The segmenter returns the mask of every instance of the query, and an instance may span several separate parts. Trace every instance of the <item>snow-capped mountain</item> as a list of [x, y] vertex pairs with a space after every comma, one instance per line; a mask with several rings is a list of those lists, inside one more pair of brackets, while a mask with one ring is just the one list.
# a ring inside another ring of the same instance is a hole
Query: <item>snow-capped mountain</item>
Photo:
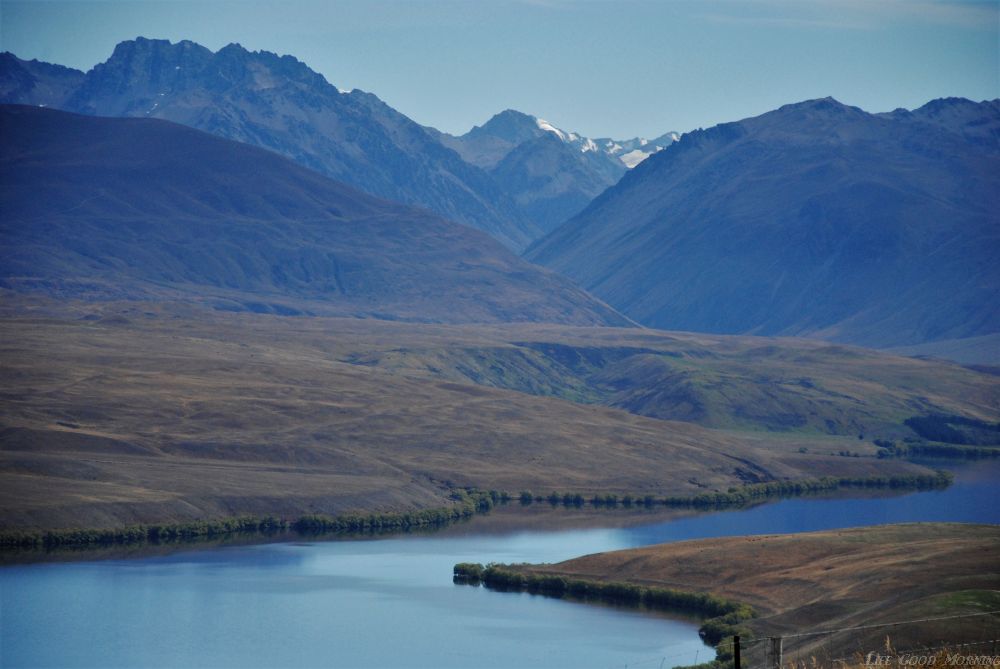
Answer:
[[544, 119], [510, 109], [493, 116], [485, 125], [475, 127], [464, 135], [458, 137], [440, 133], [441, 142], [458, 151], [466, 161], [487, 169], [492, 169], [511, 151], [524, 142], [538, 138], [548, 133], [581, 152], [613, 157], [625, 167], [630, 169], [652, 154], [679, 140], [680, 136], [675, 132], [668, 132], [654, 139], [636, 138], [621, 140], [606, 138], [590, 138], [577, 133], [564, 130]]
[[559, 129], [544, 119], [536, 118], [536, 124], [541, 130], [553, 133], [561, 140], [585, 153], [589, 152], [602, 153], [617, 158], [627, 169], [632, 169], [646, 158], [680, 139], [680, 135], [676, 132], [668, 132], [654, 139], [649, 139], [637, 137], [625, 140], [617, 140], [610, 138], [599, 138], [593, 139]]
[[680, 140], [680, 135], [676, 132], [669, 132], [651, 140], [637, 137], [629, 140], [616, 140], [609, 138], [601, 138], [593, 140], [599, 149], [608, 154], [616, 157], [629, 169], [633, 168], [651, 155]]
[[358, 90], [342, 92], [295, 57], [249, 51], [234, 43], [214, 52], [193, 42], [139, 39], [119, 43], [111, 57], [86, 73], [52, 64], [22, 60], [9, 53], [0, 54], [0, 103], [31, 104], [98, 116], [160, 118], [280, 153], [304, 166], [382, 198], [423, 206], [449, 219], [484, 230], [516, 252], [578, 212], [642, 160], [676, 139], [674, 132], [653, 140], [591, 139], [538, 118], [509, 109], [458, 138], [419, 125], [372, 94]]
[[580, 212], [591, 200], [618, 181], [625, 172], [653, 153], [660, 150], [677, 139], [677, 133], [668, 133], [654, 140], [636, 138], [628, 140], [594, 139], [562, 129], [546, 120], [514, 110], [508, 109], [494, 116], [486, 123], [458, 137], [438, 132], [441, 143], [457, 152], [465, 161], [490, 172], [502, 188], [506, 190], [537, 225], [546, 231], [552, 230], [568, 218]]

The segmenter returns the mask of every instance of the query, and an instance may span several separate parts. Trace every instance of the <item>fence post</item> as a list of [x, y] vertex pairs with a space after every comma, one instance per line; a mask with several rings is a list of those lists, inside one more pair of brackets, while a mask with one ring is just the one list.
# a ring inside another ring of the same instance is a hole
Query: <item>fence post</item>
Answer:
[[768, 637], [765, 654], [765, 669], [781, 669], [782, 661], [782, 637]]
[[735, 634], [733, 638], [734, 665], [734, 669], [741, 669], [741, 659], [740, 636]]

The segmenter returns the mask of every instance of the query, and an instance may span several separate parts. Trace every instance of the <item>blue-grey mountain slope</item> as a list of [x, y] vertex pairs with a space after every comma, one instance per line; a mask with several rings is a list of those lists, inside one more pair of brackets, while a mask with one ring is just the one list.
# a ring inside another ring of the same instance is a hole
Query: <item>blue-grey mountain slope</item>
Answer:
[[1000, 333], [1000, 151], [997, 147], [998, 102], [935, 101], [916, 111], [873, 115], [828, 98], [789, 105], [761, 116], [687, 134], [677, 143], [645, 160], [580, 214], [530, 247], [525, 257], [566, 274], [631, 317], [652, 327], [721, 333], [812, 336], [873, 346], [898, 346]]
[[444, 219], [425, 210], [377, 199], [302, 167], [273, 153], [161, 120], [100, 118], [34, 107], [0, 105], [0, 202], [0, 285], [7, 289], [73, 299], [187, 300], [227, 310], [247, 310], [287, 314], [308, 313], [450, 323], [531, 321], [589, 325], [628, 325], [627, 320], [562, 277], [521, 260], [483, 232]]
[[463, 161], [417, 124], [370, 94], [359, 91], [342, 92], [295, 58], [264, 52], [250, 52], [235, 43], [215, 52], [187, 40], [178, 43], [140, 38], [118, 44], [110, 58], [85, 74], [69, 70], [62, 84], [75, 84], [68, 95], [65, 86], [51, 86], [52, 71], [39, 71], [45, 64], [27, 63], [7, 54], [0, 61], [0, 102], [43, 105], [98, 116], [159, 118], [194, 127], [219, 136], [275, 151], [305, 166], [377, 196], [428, 208], [445, 217], [484, 230], [513, 249], [521, 249], [540, 232], [484, 171]]

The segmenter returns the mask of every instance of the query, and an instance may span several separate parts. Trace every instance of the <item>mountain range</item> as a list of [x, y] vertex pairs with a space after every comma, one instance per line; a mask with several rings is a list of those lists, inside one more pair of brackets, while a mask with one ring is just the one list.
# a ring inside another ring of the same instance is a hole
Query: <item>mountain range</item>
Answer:
[[[247, 50], [235, 43], [215, 52], [190, 41], [173, 42], [139, 38], [118, 44], [110, 58], [86, 73], [52, 64], [22, 60], [9, 53], [0, 54], [0, 103], [38, 105], [98, 116], [160, 118], [277, 152], [304, 166], [382, 198], [423, 206], [445, 217], [488, 232], [516, 252], [581, 209], [643, 156], [670, 143], [672, 134], [655, 140], [594, 141], [556, 128], [519, 112], [505, 112], [458, 138], [421, 126], [368, 92], [341, 91], [294, 57]], [[519, 126], [520, 139], [513, 141], [503, 133], [504, 120], [511, 115]], [[496, 164], [515, 149], [522, 149], [501, 166]], [[535, 141], [559, 136], [560, 143]], [[548, 174], [550, 168], [560, 169], [558, 176]]]
[[[367, 92], [342, 92], [293, 57], [250, 51], [234, 44], [214, 52], [193, 43], [140, 39], [120, 43], [109, 60], [86, 72], [0, 54], [0, 101], [53, 107], [96, 116], [161, 118], [282, 154], [305, 167], [374, 195], [428, 208], [439, 216], [483, 230], [516, 252], [531, 244], [523, 257], [566, 275], [631, 319], [650, 327], [718, 333], [805, 336], [901, 350], [938, 351], [925, 345], [944, 341], [952, 351], [967, 341], [994, 342], [999, 331], [997, 258], [1000, 176], [1000, 102], [947, 98], [916, 109], [873, 114], [827, 99], [792, 104], [760, 116], [678, 136], [672, 132], [653, 140], [592, 139], [564, 130], [540, 118], [509, 109], [458, 137], [420, 126]], [[517, 310], [509, 301], [470, 316], [467, 307], [456, 310], [457, 318], [577, 319], [575, 310]], [[585, 318], [627, 323], [597, 299]], [[397, 302], [386, 315], [420, 319], [416, 301], [410, 309]], [[435, 306], [426, 318], [449, 318]], [[369, 304], [358, 313], [382, 313]]]
[[497, 114], [481, 126], [476, 126], [464, 135], [454, 136], [429, 128], [438, 135], [441, 142], [456, 150], [467, 162], [489, 170], [494, 168], [516, 148], [540, 138], [557, 138], [563, 144], [583, 154], [598, 171], [610, 172], [619, 178], [623, 172], [622, 167], [630, 169], [652, 154], [680, 139], [677, 132], [669, 132], [652, 140], [637, 137], [626, 140], [603, 138], [594, 139], [561, 129], [546, 120], [512, 109], [508, 109]]
[[525, 257], [564, 273], [635, 320], [655, 328], [721, 333], [808, 336], [881, 347], [966, 338], [1000, 332], [1000, 166], [1000, 101], [937, 100], [917, 110], [874, 115], [827, 98], [788, 105], [765, 115], [686, 134], [673, 146], [648, 158], [596, 199], [583, 212], [528, 248]]
[[285, 155], [302, 165], [374, 195], [404, 203], [421, 205], [447, 218], [487, 231], [512, 249], [520, 249], [538, 234], [538, 229], [484, 171], [469, 164], [434, 139], [424, 129], [371, 94], [360, 91], [342, 92], [295, 58], [264, 52], [250, 52], [235, 43], [215, 52], [187, 40], [176, 43], [140, 38], [118, 44], [110, 58], [85, 74], [40, 63], [26, 62], [6, 53], [0, 60], [0, 102], [43, 105], [68, 111], [101, 116], [155, 118], [169, 120]]
[[453, 323], [536, 321], [627, 326], [630, 322], [561, 276], [525, 262], [484, 233], [420, 209], [375, 198], [302, 167], [273, 153], [161, 120], [98, 118], [36, 107], [0, 105], [0, 190], [5, 212], [0, 224], [0, 275], [6, 288], [74, 299], [189, 300], [226, 310], [294, 314], [328, 314]]
[[637, 138], [618, 141], [605, 138], [595, 140], [558, 128], [547, 121], [509, 108], [459, 137], [438, 133], [439, 141], [457, 152], [468, 162], [490, 172], [503, 190], [512, 196], [530, 218], [547, 233], [581, 210], [600, 193], [617, 182], [625, 172], [653, 153], [669, 145], [678, 138], [677, 133], [668, 133], [652, 141]]

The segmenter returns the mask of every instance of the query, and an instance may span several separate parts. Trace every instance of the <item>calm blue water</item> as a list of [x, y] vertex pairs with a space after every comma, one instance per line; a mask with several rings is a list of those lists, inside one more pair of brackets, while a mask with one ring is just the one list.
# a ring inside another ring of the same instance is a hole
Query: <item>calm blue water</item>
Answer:
[[698, 641], [695, 623], [520, 594], [500, 593], [451, 584], [451, 568], [456, 561], [552, 562], [588, 553], [693, 538], [743, 534], [791, 532], [905, 521], [950, 521], [1000, 523], [1000, 462], [965, 465], [951, 489], [889, 498], [788, 500], [745, 511], [719, 513], [623, 528], [558, 531], [491, 532], [488, 517], [459, 532], [383, 539], [229, 547], [143, 559], [32, 565], [0, 568], [0, 667], [623, 667], [666, 667], [708, 660], [713, 652]]

